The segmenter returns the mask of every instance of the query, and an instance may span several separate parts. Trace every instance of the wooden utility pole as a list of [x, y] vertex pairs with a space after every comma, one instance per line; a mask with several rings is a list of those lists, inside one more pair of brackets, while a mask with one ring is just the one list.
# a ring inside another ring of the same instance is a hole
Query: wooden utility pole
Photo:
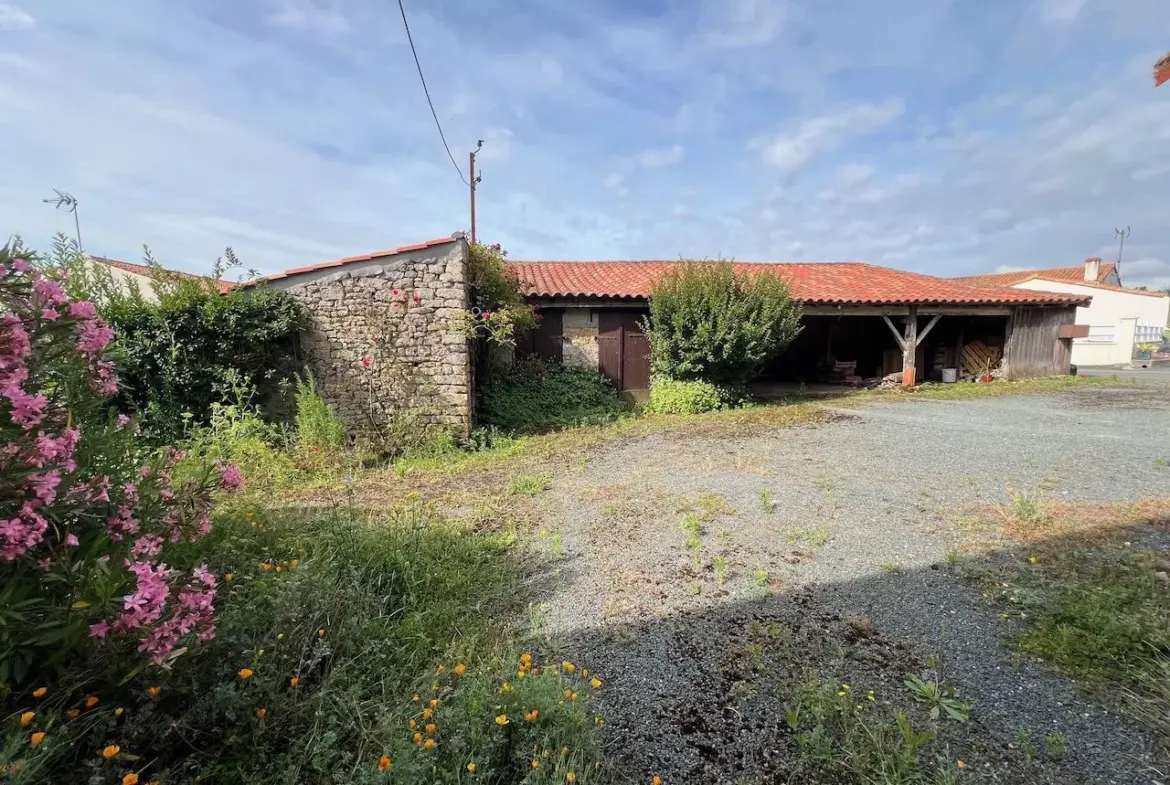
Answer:
[[483, 140], [478, 140], [476, 149], [469, 154], [469, 175], [470, 197], [470, 226], [471, 244], [477, 243], [476, 218], [476, 186], [482, 179], [482, 175], [477, 177], [475, 169], [475, 163], [476, 155], [483, 145]]

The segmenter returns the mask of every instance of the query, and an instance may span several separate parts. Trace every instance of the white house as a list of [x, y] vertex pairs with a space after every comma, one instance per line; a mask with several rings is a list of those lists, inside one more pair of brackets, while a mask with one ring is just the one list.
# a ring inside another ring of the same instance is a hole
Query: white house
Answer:
[[969, 284], [1087, 295], [1092, 297], [1090, 306], [1077, 308], [1076, 324], [1087, 328], [1087, 334], [1073, 339], [1072, 363], [1079, 366], [1123, 365], [1132, 362], [1138, 344], [1160, 341], [1170, 319], [1170, 297], [1165, 293], [1122, 287], [1116, 263], [1103, 263], [1098, 257], [1086, 259], [1083, 266], [1009, 272], [982, 276], [972, 276], [956, 279]]
[[157, 300], [153, 285], [156, 276], [161, 276], [165, 279], [196, 279], [215, 280], [218, 289], [223, 293], [234, 286], [230, 281], [217, 280], [179, 271], [153, 268], [147, 265], [133, 263], [97, 256], [88, 256], [90, 264], [103, 266], [109, 272], [112, 282], [128, 291], [136, 287], [140, 295], [149, 302]]

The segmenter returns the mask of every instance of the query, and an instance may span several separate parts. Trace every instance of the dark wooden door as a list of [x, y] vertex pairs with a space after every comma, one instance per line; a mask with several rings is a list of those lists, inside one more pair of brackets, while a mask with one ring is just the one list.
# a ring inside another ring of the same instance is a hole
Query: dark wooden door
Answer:
[[650, 378], [649, 342], [638, 323], [644, 317], [644, 313], [635, 311], [603, 310], [599, 316], [599, 330], [598, 341], [600, 370], [623, 392], [648, 389]]

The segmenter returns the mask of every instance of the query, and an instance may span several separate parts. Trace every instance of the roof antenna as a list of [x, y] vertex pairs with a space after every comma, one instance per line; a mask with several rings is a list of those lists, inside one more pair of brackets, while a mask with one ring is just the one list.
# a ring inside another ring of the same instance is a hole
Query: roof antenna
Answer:
[[76, 198], [70, 194], [57, 189], [53, 189], [57, 195], [56, 197], [43, 199], [43, 203], [52, 204], [58, 209], [64, 208], [73, 214], [75, 221], [75, 227], [77, 244], [79, 252], [83, 253], [78, 214], [77, 210], [78, 202]]
[[1123, 229], [1115, 228], [1115, 235], [1119, 242], [1119, 249], [1117, 257], [1116, 266], [1117, 273], [1120, 278], [1121, 271], [1121, 263], [1125, 240], [1127, 239], [1130, 234], [1130, 228], [1128, 225]]

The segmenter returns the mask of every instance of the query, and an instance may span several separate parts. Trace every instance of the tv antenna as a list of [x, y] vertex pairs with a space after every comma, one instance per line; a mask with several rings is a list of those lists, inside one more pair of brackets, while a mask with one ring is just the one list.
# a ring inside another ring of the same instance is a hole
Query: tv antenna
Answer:
[[76, 238], [79, 252], [83, 252], [78, 213], [78, 200], [73, 196], [67, 192], [62, 191], [58, 189], [52, 189], [56, 192], [56, 197], [41, 200], [45, 203], [54, 205], [58, 209], [65, 209], [73, 214], [75, 221]]

